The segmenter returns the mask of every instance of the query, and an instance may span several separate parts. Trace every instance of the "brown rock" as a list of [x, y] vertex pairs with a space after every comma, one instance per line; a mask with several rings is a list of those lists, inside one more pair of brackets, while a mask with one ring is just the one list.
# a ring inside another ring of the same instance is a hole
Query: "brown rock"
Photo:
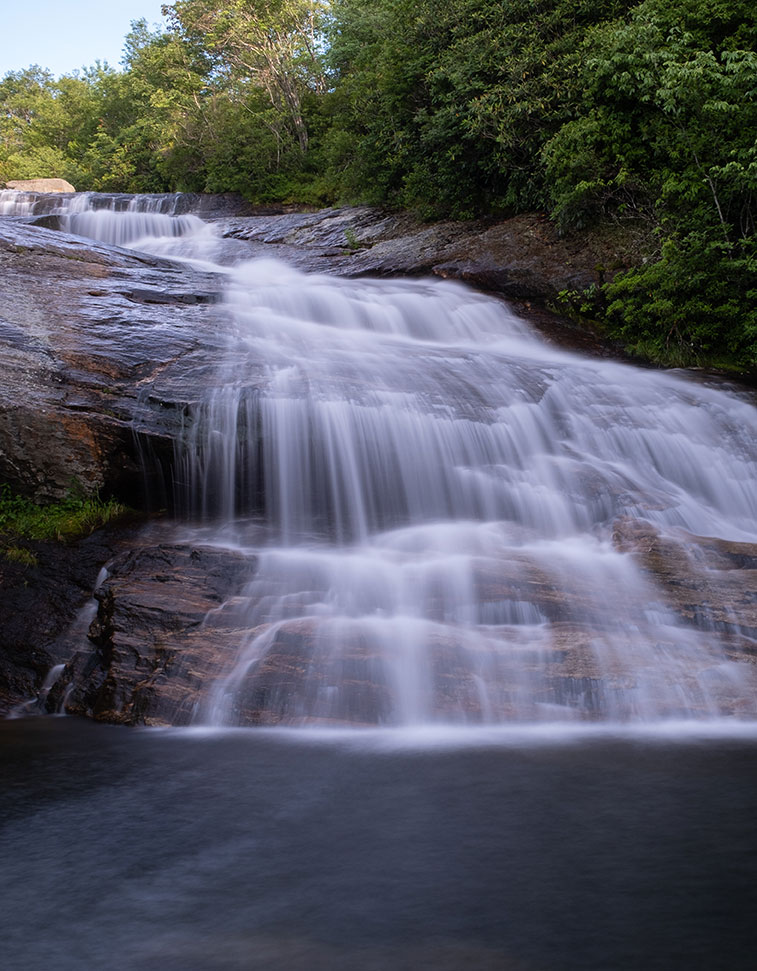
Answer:
[[757, 659], [757, 545], [693, 535], [683, 530], [663, 531], [647, 521], [623, 517], [615, 522], [612, 535], [613, 544], [619, 551], [631, 553], [663, 592], [667, 605], [675, 611], [683, 622], [724, 634], [729, 652], [737, 659]]
[[487, 221], [422, 223], [406, 213], [392, 214], [368, 207], [353, 207], [306, 213], [288, 213], [225, 221], [224, 232], [227, 236], [245, 240], [308, 269], [347, 275], [408, 275], [431, 274], [465, 281], [480, 289], [521, 300], [550, 301], [563, 289], [581, 289], [601, 282], [635, 260], [640, 242], [630, 234], [617, 230], [615, 234], [562, 237], [544, 214], [526, 214], [495, 222]]
[[122, 251], [13, 221], [0, 219], [0, 367], [4, 376], [0, 388], [0, 480], [37, 499], [60, 499], [73, 487], [104, 495], [115, 494], [135, 505], [143, 504], [144, 456], [170, 456], [183, 411], [210, 381], [225, 346], [223, 324], [213, 305], [218, 281], [172, 263]]
[[6, 188], [22, 191], [48, 193], [71, 193], [76, 191], [74, 187], [68, 182], [62, 179], [56, 178], [42, 178], [44, 179], [13, 180], [6, 183]]
[[65, 711], [103, 721], [127, 724], [186, 724], [196, 707], [202, 704], [215, 678], [235, 654], [242, 634], [235, 627], [233, 610], [221, 615], [215, 624], [204, 626], [205, 617], [247, 580], [254, 564], [241, 554], [217, 549], [163, 543], [143, 546], [117, 557], [109, 566], [109, 576], [96, 593], [98, 613], [89, 630], [90, 646], [76, 651], [47, 700], [52, 711], [65, 700]]

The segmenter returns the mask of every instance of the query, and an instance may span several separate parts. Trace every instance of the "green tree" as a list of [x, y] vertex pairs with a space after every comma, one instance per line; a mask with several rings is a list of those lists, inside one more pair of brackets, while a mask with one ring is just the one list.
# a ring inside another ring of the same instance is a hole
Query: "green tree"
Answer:
[[659, 241], [658, 258], [617, 278], [606, 287], [607, 313], [612, 330], [640, 352], [681, 363], [716, 358], [749, 366], [757, 363], [757, 273], [755, 245], [757, 166], [754, 133], [757, 128], [757, 22], [752, 5], [745, 2], [645, 0], [627, 18], [589, 33], [582, 52], [584, 94], [580, 114], [562, 127], [545, 148], [544, 157], [553, 190], [554, 213], [565, 228], [580, 226], [598, 218], [640, 216], [654, 229]]
[[484, 212], [543, 207], [548, 199], [540, 154], [543, 144], [573, 113], [580, 100], [578, 49], [588, 28], [630, 7], [630, 0], [511, 0], [461, 0], [453, 5], [442, 0], [337, 0], [333, 6], [332, 60], [339, 79], [335, 94], [335, 126], [331, 138], [333, 163], [348, 194], [368, 184], [373, 198], [415, 208], [431, 216], [468, 216]]
[[265, 93], [274, 113], [280, 116], [275, 135], [281, 141], [281, 126], [284, 121], [290, 128], [303, 155], [308, 150], [309, 136], [303, 103], [309, 91], [324, 92], [326, 85], [321, 53], [323, 44], [322, 26], [327, 4], [321, 0], [229, 0], [221, 4], [211, 0], [180, 0], [163, 8], [172, 26], [186, 37], [202, 44], [215, 58], [217, 70], [226, 76], [229, 88], [240, 82], [244, 91], [257, 89]]
[[201, 56], [188, 50], [186, 45], [173, 34], [149, 30], [145, 20], [135, 21], [125, 41], [122, 71], [93, 70], [89, 78], [97, 104], [96, 125], [83, 143], [82, 160], [91, 187], [100, 190], [129, 191], [163, 191], [172, 189], [185, 174], [185, 155], [177, 162], [173, 155], [182, 138], [182, 125], [186, 114], [195, 109], [194, 98], [202, 88], [208, 68]]

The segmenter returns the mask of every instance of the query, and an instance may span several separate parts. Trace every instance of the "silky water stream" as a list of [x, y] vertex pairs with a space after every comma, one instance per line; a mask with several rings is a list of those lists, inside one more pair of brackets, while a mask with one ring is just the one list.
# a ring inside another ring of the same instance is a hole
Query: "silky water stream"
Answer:
[[[228, 356], [213, 390], [188, 412], [171, 471], [181, 538], [238, 549], [250, 558], [250, 581], [205, 622], [231, 615], [240, 637], [187, 729], [124, 731], [59, 719], [6, 722], [2, 727], [7, 774], [0, 839], [10, 893], [2, 918], [5, 959], [12, 968], [218, 969], [452, 971], [468, 967], [520, 971], [752, 968], [756, 951], [757, 811], [752, 547], [757, 541], [757, 416], [751, 395], [698, 380], [575, 355], [550, 346], [501, 303], [455, 284], [418, 280], [347, 280], [303, 273], [274, 260], [223, 265]], [[203, 265], [215, 264], [219, 240], [199, 221], [162, 225], [169, 202], [129, 201], [123, 213], [80, 197], [61, 206], [72, 231]]]
[[[230, 361], [217, 390], [192, 416], [176, 454], [184, 508], [219, 521], [233, 538], [235, 522], [260, 506], [271, 540], [256, 552], [256, 572], [235, 611], [248, 634], [200, 720], [232, 725], [259, 702], [258, 671], [265, 672], [267, 712], [275, 720], [329, 719], [396, 724], [557, 720], [569, 718], [645, 719], [755, 713], [751, 633], [721, 606], [689, 618], [618, 539], [644, 522], [668, 540], [696, 572], [696, 548], [689, 535], [745, 542], [757, 539], [754, 405], [675, 377], [576, 357], [547, 346], [501, 304], [452, 284], [411, 281], [347, 281], [299, 273], [279, 263], [259, 261], [235, 267], [225, 297], [231, 329]], [[298, 682], [287, 665], [277, 663], [281, 651], [307, 670]]]
[[65, 231], [215, 269], [225, 277], [219, 315], [228, 334], [228, 351], [211, 388], [188, 411], [170, 475], [177, 510], [208, 544], [234, 545], [250, 557], [250, 583], [215, 614], [232, 615], [240, 636], [195, 710], [195, 723], [216, 725], [333, 723], [394, 725], [682, 719], [757, 716], [755, 592], [748, 585], [751, 569], [726, 571], [735, 562], [752, 567], [757, 539], [757, 415], [751, 395], [660, 372], [577, 356], [549, 345], [501, 302], [448, 282], [417, 280], [352, 280], [302, 273], [282, 262], [260, 259], [220, 265], [221, 242], [213, 227], [184, 210], [181, 196], [70, 195], [59, 199], [4, 191], [0, 210], [6, 214], [52, 213]]

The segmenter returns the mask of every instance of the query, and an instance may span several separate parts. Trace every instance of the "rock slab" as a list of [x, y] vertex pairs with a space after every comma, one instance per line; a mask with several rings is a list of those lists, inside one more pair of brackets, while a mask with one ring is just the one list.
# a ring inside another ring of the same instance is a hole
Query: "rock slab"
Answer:
[[69, 193], [77, 191], [68, 181], [58, 178], [46, 178], [44, 179], [14, 180], [4, 183], [8, 189], [14, 189], [19, 191], [49, 193]]

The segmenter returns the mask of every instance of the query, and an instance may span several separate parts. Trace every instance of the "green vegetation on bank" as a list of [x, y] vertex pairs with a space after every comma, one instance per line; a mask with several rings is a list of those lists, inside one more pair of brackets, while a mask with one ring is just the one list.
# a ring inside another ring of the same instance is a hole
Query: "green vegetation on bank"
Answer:
[[640, 240], [636, 265], [574, 301], [630, 349], [664, 363], [757, 367], [757, 10], [749, 0], [380, 0], [179, 0], [164, 7], [166, 26], [153, 32], [140, 20], [126, 38], [122, 71], [99, 63], [84, 73], [56, 79], [36, 66], [0, 80], [0, 180], [53, 176], [65, 177], [80, 189], [135, 191], [238, 191], [254, 202], [368, 202], [413, 210], [425, 218], [501, 216], [532, 210], [547, 211], [566, 235], [610, 224]]
[[36, 556], [24, 546], [24, 541], [49, 541], [70, 542], [87, 536], [102, 526], [127, 516], [130, 511], [126, 506], [114, 500], [103, 501], [96, 497], [77, 496], [71, 495], [57, 503], [38, 504], [28, 499], [15, 494], [4, 483], [0, 488], [0, 554], [7, 559], [29, 566], [36, 565]]

